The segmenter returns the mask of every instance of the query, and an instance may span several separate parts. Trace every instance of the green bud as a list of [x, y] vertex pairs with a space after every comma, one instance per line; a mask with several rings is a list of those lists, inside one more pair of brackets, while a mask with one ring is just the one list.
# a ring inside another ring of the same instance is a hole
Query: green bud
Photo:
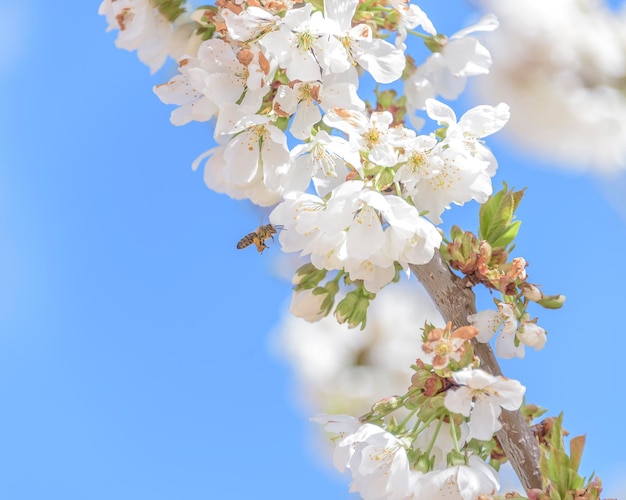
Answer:
[[391, 397], [385, 398], [377, 402], [372, 406], [371, 411], [377, 413], [387, 414], [394, 411], [399, 408], [403, 406], [403, 399], [397, 396], [393, 396]]
[[325, 278], [327, 271], [322, 269], [322, 270], [317, 269], [313, 264], [307, 263], [299, 268], [292, 279], [292, 283], [297, 286], [293, 287], [297, 291], [314, 288], [319, 284], [321, 280]]
[[429, 472], [431, 469], [432, 460], [426, 454], [422, 454], [416, 461], [413, 465], [413, 468], [419, 471], [424, 472]]
[[350, 329], [360, 325], [361, 330], [365, 328], [367, 316], [367, 310], [369, 306], [371, 296], [376, 294], [369, 294], [361, 288], [349, 292], [343, 300], [339, 302], [335, 310], [335, 315], [339, 323], [343, 324], [347, 322]]
[[461, 227], [455, 225], [454, 224], [450, 230], [450, 235], [452, 240], [456, 240], [461, 238], [462, 237], [464, 233]]
[[565, 295], [553, 295], [549, 296], [544, 296], [544, 298], [536, 302], [543, 307], [549, 309], [558, 309], [562, 307], [566, 299]]

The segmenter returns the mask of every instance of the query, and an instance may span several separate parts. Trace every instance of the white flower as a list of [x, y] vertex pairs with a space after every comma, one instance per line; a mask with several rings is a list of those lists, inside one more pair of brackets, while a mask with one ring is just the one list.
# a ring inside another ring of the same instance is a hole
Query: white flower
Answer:
[[473, 454], [469, 459], [469, 464], [437, 470], [421, 475], [414, 486], [414, 494], [413, 499], [442, 500], [475, 500], [482, 495], [494, 495], [500, 487], [497, 471]]
[[237, 103], [245, 107], [258, 108], [269, 88], [268, 74], [273, 73], [274, 69], [258, 49], [241, 49], [236, 54], [227, 43], [218, 39], [211, 39], [204, 42], [199, 46], [196, 57], [183, 58], [179, 62], [179, 75], [174, 76], [168, 83], [156, 86], [154, 90], [163, 103], [182, 106], [171, 113], [171, 122], [176, 125], [183, 125], [192, 120], [207, 121], [217, 114], [218, 109], [228, 103]]
[[192, 169], [197, 170], [200, 165], [204, 162], [204, 180], [207, 187], [219, 193], [223, 193], [235, 199], [248, 199], [258, 206], [272, 206], [280, 200], [280, 195], [274, 191], [269, 190], [264, 184], [262, 173], [259, 169], [256, 175], [251, 181], [244, 185], [236, 185], [232, 183], [231, 178], [228, 171], [231, 167], [231, 163], [225, 159], [225, 155], [227, 146], [223, 145], [207, 151], [198, 157], [192, 164]]
[[467, 153], [474, 158], [488, 163], [486, 173], [490, 176], [494, 175], [497, 167], [497, 163], [491, 151], [485, 147], [481, 139], [497, 132], [505, 126], [511, 116], [508, 105], [501, 103], [496, 106], [482, 105], [474, 107], [465, 113], [457, 123], [454, 111], [448, 106], [438, 101], [432, 99], [426, 101], [427, 114], [439, 123], [447, 125], [446, 136], [446, 142], [453, 143], [457, 142], [462, 143]]
[[137, 50], [137, 55], [142, 62], [150, 67], [151, 73], [156, 72], [163, 64], [167, 58], [170, 39], [173, 32], [172, 25], [166, 17], [162, 15], [151, 0], [103, 0], [97, 13], [106, 17], [108, 23], [107, 32], [117, 28], [119, 32], [115, 43], [118, 48], [130, 51]]
[[198, 50], [197, 58], [190, 60], [184, 69], [192, 86], [213, 101], [216, 105], [221, 106], [226, 103], [237, 103], [243, 106], [258, 107], [262, 98], [269, 89], [268, 75], [272, 74], [274, 69], [265, 58], [258, 48], [242, 49], [236, 53], [231, 46], [219, 39], [211, 39], [202, 43]]
[[[356, 84], [349, 81], [348, 77], [353, 72], [348, 72], [341, 75], [332, 75], [323, 77], [322, 82], [305, 82], [299, 81], [280, 86], [274, 99], [274, 111], [280, 116], [289, 116], [294, 115], [289, 131], [297, 138], [303, 140], [309, 139], [313, 126], [319, 122], [322, 117], [319, 107], [325, 110], [340, 105], [349, 109], [360, 110], [365, 109], [365, 103], [358, 97]], [[347, 78], [342, 78], [345, 74]]]
[[[327, 36], [327, 31], [323, 17], [319, 12], [312, 13], [313, 8], [312, 4], [305, 4], [303, 7], [289, 10], [281, 21], [277, 24], [278, 29], [267, 34], [261, 38], [260, 42], [276, 59], [280, 67], [285, 69], [289, 80], [312, 81], [319, 80], [322, 75], [320, 65], [323, 61], [322, 56], [328, 49], [331, 53], [338, 43], [336, 39]], [[344, 66], [345, 71], [348, 66]]]
[[395, 46], [405, 51], [406, 47], [404, 41], [407, 35], [407, 29], [413, 29], [419, 26], [430, 35], [437, 35], [436, 30], [428, 17], [417, 5], [408, 3], [408, 0], [390, 0], [389, 5], [400, 14], [400, 19], [398, 23], [398, 34], [395, 40]]
[[501, 413], [501, 408], [511, 411], [519, 409], [522, 403], [525, 389], [518, 381], [500, 376], [496, 377], [482, 370], [465, 370], [453, 373], [453, 380], [462, 387], [448, 390], [444, 399], [444, 405], [450, 411], [470, 418], [469, 422], [470, 430], [470, 439], [489, 440], [502, 426], [498, 419]]
[[283, 202], [276, 207], [270, 216], [270, 221], [276, 225], [283, 225], [286, 230], [279, 236], [284, 252], [300, 251], [302, 255], [311, 255], [311, 262], [319, 269], [345, 269], [352, 279], [362, 279], [366, 289], [375, 293], [392, 280], [395, 274], [394, 261], [404, 265], [428, 263], [441, 241], [441, 236], [434, 226], [421, 217], [415, 208], [402, 199], [394, 195], [384, 195], [366, 188], [362, 181], [347, 181], [335, 188], [327, 201], [304, 192], [292, 192], [285, 194]]
[[401, 126], [392, 127], [393, 117], [390, 112], [374, 112], [368, 117], [361, 111], [342, 108], [331, 108], [324, 117], [324, 124], [347, 133], [351, 141], [358, 145], [359, 149], [368, 151], [368, 160], [382, 166], [395, 166], [398, 162], [398, 153], [396, 148], [407, 146], [415, 137], [415, 133], [411, 130]]
[[527, 313], [519, 319], [514, 309], [510, 304], [499, 302], [497, 311], [493, 310], [485, 310], [469, 316], [467, 320], [479, 330], [478, 341], [484, 343], [489, 342], [495, 333], [501, 328], [500, 333], [496, 339], [495, 348], [498, 356], [505, 359], [516, 357], [523, 358], [525, 354], [524, 344], [539, 350], [543, 348], [547, 339], [545, 330], [528, 319]]
[[524, 344], [537, 350], [541, 350], [544, 346], [547, 340], [546, 333], [544, 329], [540, 327], [535, 323], [530, 321], [521, 322], [521, 325], [517, 333], [517, 338]]
[[[307, 188], [311, 180], [294, 175], [291, 165], [290, 155], [285, 134], [273, 123], [270, 117], [256, 114], [256, 108], [229, 103], [221, 106], [214, 134], [218, 142], [226, 145], [223, 155], [225, 166], [220, 174], [226, 185], [230, 185], [239, 190], [245, 190], [256, 186], [260, 181], [270, 193], [274, 193], [272, 204], [277, 203], [279, 195], [286, 191], [296, 189], [302, 190]], [[196, 162], [202, 161], [200, 157]]]
[[498, 22], [494, 15], [488, 14], [477, 23], [456, 33], [446, 40], [440, 52], [434, 52], [405, 83], [405, 91], [409, 115], [413, 116], [413, 110], [424, 108], [426, 99], [435, 97], [439, 95], [449, 100], [456, 99], [465, 88], [467, 77], [470, 76], [487, 74], [492, 63], [489, 51], [476, 39], [467, 35], [479, 31], [494, 31], [498, 26]]
[[261, 8], [256, 6], [249, 6], [237, 14], [227, 8], [221, 10], [220, 14], [226, 24], [230, 38], [235, 41], [244, 42], [254, 39], [263, 33], [271, 31], [281, 20], [279, 16], [272, 14]]
[[292, 149], [291, 154], [294, 167], [294, 175], [302, 175], [310, 179], [312, 176], [317, 194], [323, 197], [346, 180], [348, 173], [352, 170], [360, 171], [360, 156], [358, 150], [344, 139], [336, 136], [330, 136], [327, 132], [322, 130], [317, 133], [309, 142], [297, 145]]
[[325, 424], [325, 429], [330, 430], [334, 427], [340, 431], [341, 439], [336, 441], [336, 447], [333, 461], [336, 468], [341, 472], [348, 468], [352, 475], [351, 492], [359, 492], [363, 500], [404, 500], [409, 493], [409, 467], [408, 458], [403, 443], [392, 434], [375, 425], [367, 423], [350, 432], [355, 422], [345, 415], [336, 416], [337, 420], [333, 422], [328, 416], [320, 415], [313, 420]]
[[401, 182], [407, 196], [411, 196], [416, 208], [421, 212], [427, 212], [427, 217], [435, 224], [442, 223], [441, 214], [453, 204], [462, 205], [471, 199], [483, 204], [492, 192], [491, 177], [495, 174], [497, 163], [490, 151], [483, 145], [480, 139], [497, 131], [505, 124], [508, 117], [508, 107], [503, 104], [496, 107], [488, 106], [478, 106], [465, 113], [457, 123], [456, 116], [449, 106], [430, 98], [426, 103], [429, 116], [433, 119], [446, 126], [446, 138], [438, 143], [433, 137], [419, 136], [413, 139], [403, 150], [403, 154], [399, 159], [405, 163], [396, 173], [396, 180]]
[[489, 32], [495, 30], [499, 25], [497, 18], [492, 14], [487, 14], [475, 24], [463, 29], [451, 36], [441, 52], [443, 58], [452, 75], [461, 77], [487, 74], [492, 63], [491, 54], [476, 38], [466, 36], [478, 32]]
[[390, 83], [400, 78], [405, 67], [406, 61], [403, 50], [397, 48], [388, 42], [372, 36], [371, 27], [366, 24], [352, 25], [352, 20], [359, 0], [324, 0], [324, 14], [329, 23], [336, 27], [334, 33], [341, 42], [340, 46], [346, 51], [345, 59], [354, 61], [364, 68], [379, 83]]
[[479, 342], [485, 343], [489, 342], [498, 329], [504, 324], [503, 328], [507, 335], [514, 334], [517, 329], [517, 318], [511, 304], [500, 302], [498, 304], [498, 310], [484, 310], [468, 316], [468, 321], [479, 330], [479, 334], [477, 338]]
[[191, 85], [187, 76], [180, 74], [173, 77], [168, 83], [157, 85], [152, 89], [155, 93], [164, 104], [174, 104], [180, 107], [172, 111], [170, 118], [172, 124], [178, 126], [186, 124], [193, 120], [200, 122], [207, 121], [214, 117], [218, 110], [216, 104], [205, 96]]

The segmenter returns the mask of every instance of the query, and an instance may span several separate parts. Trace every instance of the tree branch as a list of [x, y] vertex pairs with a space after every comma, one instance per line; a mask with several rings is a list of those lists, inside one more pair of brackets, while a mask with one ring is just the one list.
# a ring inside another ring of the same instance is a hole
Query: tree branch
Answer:
[[[446, 321], [451, 321], [454, 329], [468, 324], [467, 316], [476, 312], [475, 295], [471, 289], [463, 286], [461, 279], [452, 273], [437, 250], [433, 259], [427, 264], [418, 266], [413, 264], [410, 267], [433, 300]], [[539, 468], [540, 451], [535, 437], [519, 411], [512, 412], [503, 410], [500, 419], [502, 423], [502, 429], [496, 433], [504, 451], [527, 493], [532, 488], [542, 488], [541, 475]], [[485, 344], [474, 341], [475, 352], [481, 361], [481, 366], [487, 371], [494, 375], [502, 375], [501, 369], [489, 344]]]

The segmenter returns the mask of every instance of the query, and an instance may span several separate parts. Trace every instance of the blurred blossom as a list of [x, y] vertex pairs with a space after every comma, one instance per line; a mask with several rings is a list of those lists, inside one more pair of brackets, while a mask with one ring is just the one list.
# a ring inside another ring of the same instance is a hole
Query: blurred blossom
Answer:
[[515, 0], [478, 0], [486, 12], [494, 12], [500, 21], [500, 28], [484, 35], [484, 40], [492, 55], [494, 63], [489, 75], [484, 78], [480, 90], [481, 95], [495, 102], [505, 101], [511, 107], [511, 119], [505, 131], [525, 148], [531, 148], [535, 153], [569, 168], [590, 169], [606, 173], [626, 170], [626, 9], [615, 13], [600, 0], [530, 0], [522, 2]]
[[413, 372], [409, 368], [421, 354], [421, 343], [422, 329], [426, 320], [438, 326], [443, 326], [444, 322], [431, 300], [416, 281], [384, 288], [370, 306], [366, 328], [362, 331], [357, 329], [350, 330], [330, 316], [315, 323], [310, 323], [286, 313], [274, 337], [276, 349], [292, 366], [296, 376], [296, 391], [307, 412], [347, 413], [353, 415], [361, 415], [367, 412], [375, 402], [383, 398], [406, 392]]

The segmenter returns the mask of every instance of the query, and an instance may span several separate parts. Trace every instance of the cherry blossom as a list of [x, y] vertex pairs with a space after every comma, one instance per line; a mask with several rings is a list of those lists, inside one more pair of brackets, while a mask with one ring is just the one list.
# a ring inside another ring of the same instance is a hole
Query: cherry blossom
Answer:
[[447, 391], [444, 401], [445, 407], [450, 411], [469, 417], [470, 437], [481, 440], [490, 440], [495, 432], [501, 428], [501, 424], [498, 419], [502, 408], [510, 411], [517, 410], [521, 406], [525, 389], [518, 381], [499, 376], [493, 376], [482, 370], [465, 370], [453, 373], [453, 380], [461, 386]]

